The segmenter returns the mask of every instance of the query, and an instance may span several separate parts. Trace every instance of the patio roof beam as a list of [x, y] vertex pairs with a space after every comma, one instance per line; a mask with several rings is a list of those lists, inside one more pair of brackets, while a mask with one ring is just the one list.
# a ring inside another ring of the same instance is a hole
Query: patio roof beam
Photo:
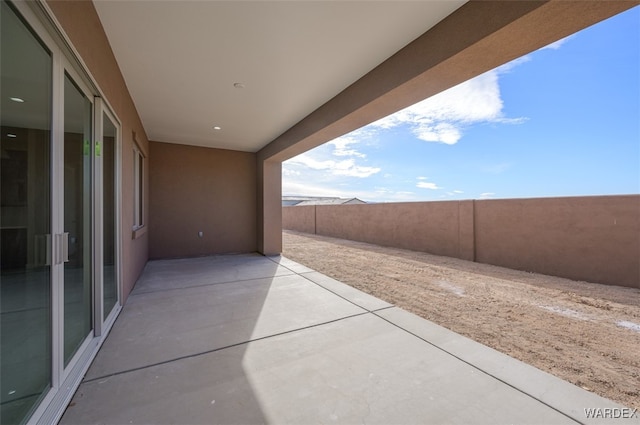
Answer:
[[576, 1], [553, 0], [549, 1], [470, 1], [425, 33], [309, 115], [258, 152], [258, 159], [284, 161], [333, 139], [418, 102], [503, 64], [538, 49], [639, 4], [639, 1]]

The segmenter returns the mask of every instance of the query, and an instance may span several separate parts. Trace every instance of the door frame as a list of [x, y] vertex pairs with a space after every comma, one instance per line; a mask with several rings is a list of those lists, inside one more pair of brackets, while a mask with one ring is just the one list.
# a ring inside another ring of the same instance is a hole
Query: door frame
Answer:
[[[122, 309], [122, 177], [122, 123], [114, 111], [61, 28], [50, 8], [45, 1], [7, 0], [50, 52], [52, 59], [51, 91], [52, 98], [50, 148], [50, 198], [51, 202], [50, 233], [48, 247], [51, 276], [51, 386], [32, 413], [26, 424], [45, 423], [57, 423]], [[65, 71], [92, 104], [92, 127], [90, 137], [92, 191], [90, 200], [91, 230], [92, 329], [65, 368], [64, 363], [64, 257], [65, 253], [64, 220], [64, 81]], [[117, 299], [112, 311], [104, 319], [103, 310], [103, 241], [102, 158], [100, 154], [103, 134], [102, 118], [104, 113], [116, 128], [116, 139], [114, 145], [114, 226], [115, 272]]]

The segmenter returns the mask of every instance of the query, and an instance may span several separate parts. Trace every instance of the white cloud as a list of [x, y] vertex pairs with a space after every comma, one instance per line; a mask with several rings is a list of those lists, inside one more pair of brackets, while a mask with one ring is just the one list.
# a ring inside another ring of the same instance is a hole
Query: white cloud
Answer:
[[561, 47], [568, 41], [573, 38], [576, 34], [573, 34], [550, 44], [541, 48], [540, 50], [543, 50], [548, 49], [557, 50]]
[[333, 155], [338, 156], [353, 156], [363, 158], [367, 156], [363, 153], [358, 151], [355, 149], [349, 147], [352, 145], [360, 143], [355, 132], [348, 135], [340, 137], [329, 142], [328, 144], [334, 146]]
[[453, 193], [458, 194], [460, 194], [465, 193], [463, 191], [459, 190], [453, 190]]
[[371, 126], [385, 129], [404, 124], [410, 125], [415, 136], [424, 141], [454, 144], [458, 142], [462, 136], [462, 130], [465, 126], [473, 123], [498, 121], [504, 118], [502, 114], [503, 105], [498, 84], [498, 72], [494, 70], [463, 83], [371, 124]]
[[456, 143], [462, 138], [464, 129], [469, 125], [483, 123], [519, 124], [527, 119], [521, 118], [508, 118], [504, 116], [503, 107], [499, 84], [499, 76], [517, 66], [530, 60], [529, 56], [524, 56], [458, 85], [398, 112], [370, 124], [367, 128], [387, 129], [402, 125], [409, 125], [416, 137], [427, 142], [436, 142], [452, 145]]
[[289, 168], [283, 167], [282, 172], [283, 176], [298, 176], [302, 174], [299, 171], [290, 169]]
[[335, 189], [335, 187], [324, 187], [320, 185], [310, 184], [305, 182], [293, 181], [288, 179], [282, 181], [282, 193], [286, 196], [316, 196], [339, 197], [348, 198], [356, 196], [352, 192]]
[[520, 57], [500, 66], [495, 69], [495, 70], [499, 75], [504, 74], [509, 72], [514, 68], [524, 63], [526, 63], [532, 60], [530, 55], [526, 55], [521, 57]]
[[346, 176], [363, 178], [368, 177], [379, 172], [381, 169], [377, 167], [373, 167], [361, 166], [353, 165], [347, 169], [338, 171], [336, 174]]
[[[355, 147], [363, 142], [367, 135], [366, 130], [362, 129], [337, 138], [318, 148], [302, 154], [290, 159], [284, 163], [284, 168], [297, 167], [297, 170], [303, 174], [306, 179], [313, 179], [309, 171], [314, 170], [328, 172], [323, 178], [334, 176], [361, 178], [369, 177], [380, 172], [381, 168], [372, 166], [368, 166], [359, 164], [362, 159], [366, 158], [366, 154], [359, 151]], [[284, 174], [285, 176], [289, 177], [292, 175]], [[337, 181], [333, 184], [340, 184]]]
[[480, 194], [479, 199], [488, 199], [492, 198], [495, 194], [496, 193], [490, 192], [485, 192]]
[[416, 187], [426, 189], [435, 190], [442, 189], [435, 184], [436, 183], [422, 181], [416, 184]]
[[353, 158], [338, 161], [332, 160], [317, 160], [307, 153], [298, 156], [287, 161], [288, 164], [298, 164], [316, 170], [322, 170], [329, 171], [332, 175], [342, 176], [357, 177], [361, 178], [368, 177], [379, 172], [381, 169], [377, 167], [372, 167], [356, 165]]

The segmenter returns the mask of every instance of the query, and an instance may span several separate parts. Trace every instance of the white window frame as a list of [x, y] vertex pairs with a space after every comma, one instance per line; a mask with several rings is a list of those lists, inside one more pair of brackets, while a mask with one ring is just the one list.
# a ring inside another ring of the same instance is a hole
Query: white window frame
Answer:
[[[96, 270], [99, 274], [98, 282], [100, 291], [99, 298], [95, 300], [96, 306], [100, 305], [100, 311], [95, 307], [95, 331], [97, 336], [101, 336], [111, 328], [122, 306], [122, 268], [121, 255], [122, 249], [121, 245], [122, 241], [120, 229], [122, 205], [121, 194], [121, 174], [122, 130], [120, 122], [103, 98], [95, 98], [96, 109], [94, 119], [96, 123], [95, 130], [102, 144], [103, 124], [102, 118], [104, 114], [116, 128], [116, 138], [114, 147], [115, 163], [114, 175], [115, 195], [114, 203], [115, 213], [115, 237], [114, 241], [116, 266], [115, 270], [117, 295], [116, 304], [110, 313], [105, 319], [102, 315], [103, 292], [103, 268]], [[100, 194], [95, 197], [97, 201], [96, 209], [102, 216], [103, 210], [103, 172], [104, 168], [102, 157], [97, 156], [99, 174], [101, 181], [99, 185]], [[98, 253], [96, 249], [95, 264], [99, 264], [98, 255], [103, 256], [101, 245]], [[103, 236], [103, 226], [96, 226], [102, 240]], [[104, 219], [101, 215], [100, 222]]]
[[133, 222], [134, 239], [140, 236], [140, 230], [145, 227], [145, 211], [144, 204], [145, 192], [144, 187], [145, 175], [147, 167], [146, 162], [146, 157], [144, 153], [137, 143], [134, 133], [133, 156], [134, 180], [134, 198], [133, 203], [134, 207]]

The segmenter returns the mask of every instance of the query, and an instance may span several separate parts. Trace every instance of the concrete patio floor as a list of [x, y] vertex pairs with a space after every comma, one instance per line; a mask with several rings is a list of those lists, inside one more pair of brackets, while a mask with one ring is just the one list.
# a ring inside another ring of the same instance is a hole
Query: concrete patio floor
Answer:
[[[298, 424], [334, 423], [423, 424], [524, 424], [611, 423], [608, 418], [587, 419], [585, 409], [610, 409], [620, 413], [624, 407], [600, 397], [282, 257], [264, 257], [256, 254], [150, 261], [62, 419], [60, 424], [251, 424], [255, 423]], [[639, 423], [637, 417], [621, 423]]]

